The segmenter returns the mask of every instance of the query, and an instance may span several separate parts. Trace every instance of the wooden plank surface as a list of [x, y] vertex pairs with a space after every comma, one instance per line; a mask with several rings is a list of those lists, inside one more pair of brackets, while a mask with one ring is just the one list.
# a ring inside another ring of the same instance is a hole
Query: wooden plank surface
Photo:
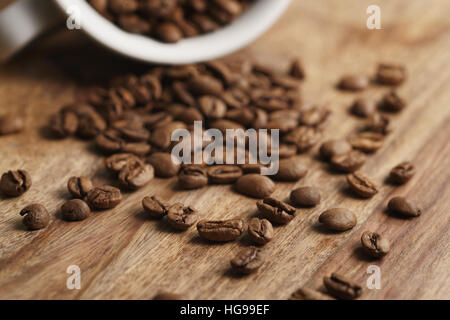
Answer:
[[[26, 118], [27, 130], [19, 135], [0, 138], [0, 172], [23, 167], [32, 174], [33, 187], [18, 199], [0, 198], [0, 299], [149, 299], [160, 289], [181, 293], [191, 299], [285, 299], [301, 285], [320, 289], [323, 276], [335, 271], [342, 273], [365, 286], [368, 265], [381, 267], [381, 290], [365, 290], [362, 299], [450, 299], [450, 142], [450, 19], [450, 2], [437, 0], [402, 0], [394, 1], [343, 0], [295, 1], [275, 27], [241, 53], [283, 70], [294, 55], [302, 58], [308, 71], [303, 93], [307, 101], [328, 105], [334, 111], [325, 131], [326, 138], [348, 136], [361, 122], [348, 115], [348, 106], [356, 95], [337, 92], [333, 87], [341, 74], [354, 72], [372, 74], [378, 61], [402, 62], [409, 68], [409, 81], [398, 90], [409, 102], [407, 109], [393, 117], [394, 131], [388, 138], [384, 147], [365, 164], [363, 170], [382, 185], [381, 191], [370, 200], [355, 199], [346, 190], [345, 176], [330, 172], [316, 157], [317, 148], [299, 158], [311, 168], [309, 174], [299, 183], [278, 183], [275, 196], [286, 198], [293, 186], [313, 185], [322, 189], [322, 203], [314, 209], [302, 210], [288, 226], [276, 227], [274, 240], [266, 246], [269, 260], [259, 273], [246, 277], [235, 277], [229, 271], [229, 256], [248, 243], [246, 237], [231, 243], [212, 245], [200, 240], [194, 228], [182, 233], [173, 232], [166, 222], [148, 220], [142, 212], [140, 201], [144, 196], [153, 194], [195, 206], [204, 218], [219, 219], [238, 217], [247, 219], [256, 214], [255, 201], [234, 193], [229, 186], [215, 186], [195, 191], [173, 191], [176, 181], [156, 179], [144, 189], [125, 195], [125, 200], [114, 210], [97, 213], [81, 223], [66, 223], [57, 214], [58, 208], [68, 197], [65, 185], [70, 175], [92, 176], [97, 183], [110, 181], [101, 157], [93, 151], [92, 144], [74, 139], [59, 141], [49, 139], [44, 127], [50, 114], [72, 99], [78, 80], [102, 78], [109, 69], [117, 72], [146, 67], [111, 55], [77, 33], [58, 33], [41, 40], [6, 65], [0, 67], [0, 113], [18, 113]], [[324, 233], [317, 225], [317, 217], [323, 210], [337, 206], [350, 208], [358, 215], [358, 225], [350, 231], [338, 234]], [[369, 261], [359, 251], [359, 238], [364, 230], [379, 231], [391, 241], [392, 251], [381, 261]], [[51, 224], [43, 230], [32, 233], [23, 229], [18, 211], [31, 202], [43, 203], [52, 214]], [[423, 216], [413, 220], [396, 219], [385, 212], [387, 200], [394, 195], [407, 195], [424, 209]], [[390, 168], [404, 160], [412, 160], [419, 171], [409, 183], [399, 188], [383, 183]], [[381, 6], [383, 30], [370, 31], [365, 27], [366, 8], [374, 2]], [[67, 269], [69, 265], [79, 265], [82, 273], [81, 291], [66, 289]], [[387, 90], [376, 86], [363, 94], [378, 97]], [[12, 1], [0, 1], [1, 7]]]

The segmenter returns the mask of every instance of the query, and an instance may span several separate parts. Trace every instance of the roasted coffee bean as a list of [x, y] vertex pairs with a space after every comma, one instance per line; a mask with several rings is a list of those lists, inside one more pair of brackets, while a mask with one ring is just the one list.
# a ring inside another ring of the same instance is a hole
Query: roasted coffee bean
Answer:
[[68, 186], [68, 190], [74, 198], [78, 198], [83, 199], [93, 187], [92, 181], [88, 178], [84, 177], [71, 177], [68, 181], [67, 188]]
[[138, 142], [145, 141], [149, 139], [150, 135], [147, 129], [144, 129], [143, 122], [136, 120], [120, 120], [114, 122], [111, 127], [115, 129], [119, 133], [120, 137], [127, 141]]
[[169, 223], [174, 229], [181, 230], [186, 230], [192, 226], [197, 221], [198, 217], [198, 211], [188, 206], [187, 207], [180, 203], [174, 203], [169, 209], [167, 214], [167, 218]]
[[382, 99], [380, 103], [380, 108], [387, 111], [394, 112], [398, 112], [405, 108], [406, 106], [406, 101], [395, 92], [393, 91], [388, 93], [382, 98]]
[[297, 153], [297, 146], [293, 145], [285, 144], [280, 144], [279, 146], [278, 155], [280, 159], [285, 159], [290, 158], [296, 155]]
[[330, 277], [324, 277], [323, 281], [324, 285], [329, 293], [335, 297], [340, 299], [349, 300], [358, 298], [362, 293], [362, 288], [357, 284], [343, 276], [336, 273], [332, 273]]
[[352, 173], [362, 167], [365, 162], [367, 158], [364, 153], [357, 150], [353, 150], [347, 153], [336, 155], [331, 158], [331, 163], [334, 168], [340, 171]]
[[232, 269], [237, 273], [246, 274], [254, 273], [263, 265], [264, 261], [264, 257], [262, 252], [260, 248], [253, 247], [249, 247], [243, 249], [230, 261]]
[[71, 136], [75, 134], [78, 128], [78, 116], [73, 112], [60, 112], [53, 115], [50, 119], [50, 123], [49, 128], [53, 135], [59, 138], [65, 138]]
[[83, 113], [78, 116], [79, 119], [78, 124], [77, 134], [82, 138], [87, 139], [91, 139], [97, 136], [106, 129], [107, 125], [105, 121], [100, 114], [94, 111]]
[[205, 169], [198, 165], [183, 165], [178, 175], [178, 183], [181, 188], [186, 189], [196, 189], [204, 187], [208, 184], [208, 178]]
[[170, 206], [164, 201], [158, 197], [154, 196], [150, 196], [152, 197], [145, 197], [142, 201], [142, 205], [146, 213], [150, 215], [151, 218], [154, 218], [159, 219], [167, 215]]
[[218, 184], [231, 184], [235, 182], [243, 175], [243, 171], [239, 166], [229, 165], [217, 165], [219, 166], [214, 166], [208, 169], [208, 177], [211, 183]]
[[225, 103], [220, 99], [213, 96], [201, 96], [198, 101], [199, 107], [202, 112], [205, 116], [208, 119], [212, 120], [221, 119], [225, 116], [227, 111], [227, 107]]
[[273, 130], [278, 129], [282, 135], [297, 127], [298, 123], [299, 122], [295, 119], [276, 119], [272, 120], [269, 120], [266, 125], [265, 128], [269, 130]]
[[312, 289], [306, 288], [300, 288], [291, 295], [290, 300], [332, 300], [332, 298], [318, 291]]
[[183, 122], [187, 125], [193, 125], [195, 121], [204, 121], [202, 113], [196, 108], [194, 107], [189, 107], [184, 109], [177, 119]]
[[147, 160], [154, 168], [156, 177], [169, 178], [177, 175], [180, 168], [180, 165], [175, 162], [172, 158], [171, 154], [169, 153], [156, 152], [151, 155]]
[[358, 195], [362, 197], [368, 198], [374, 196], [378, 191], [378, 186], [368, 177], [362, 173], [358, 171], [347, 175], [347, 181], [352, 191]]
[[119, 172], [125, 167], [129, 166], [133, 166], [137, 163], [142, 163], [143, 165], [143, 161], [135, 155], [134, 154], [126, 153], [122, 153], [120, 154], [116, 154], [109, 157], [105, 160], [106, 168], [111, 171], [115, 172]]
[[63, 219], [67, 221], [80, 221], [84, 220], [89, 217], [91, 211], [87, 203], [82, 200], [78, 199], [74, 199], [66, 202], [62, 205], [61, 210], [61, 214]]
[[185, 300], [185, 298], [181, 295], [180, 294], [172, 293], [161, 291], [153, 297], [153, 300], [170, 300], [168, 301], [177, 300]]
[[294, 182], [299, 180], [306, 175], [308, 171], [307, 167], [300, 163], [297, 158], [290, 158], [286, 159], [279, 160], [279, 169], [277, 173], [273, 177], [274, 180], [279, 181], [285, 181]]
[[390, 211], [396, 214], [407, 217], [417, 217], [421, 215], [422, 214], [422, 210], [409, 200], [407, 198], [398, 196], [400, 197], [395, 197], [390, 200], [388, 204], [388, 207]]
[[222, 120], [217, 120], [210, 123], [210, 128], [213, 129], [217, 129], [223, 133], [224, 134], [226, 134], [226, 130], [229, 129], [233, 129], [235, 130], [240, 129], [245, 130], [245, 128], [241, 125], [238, 123], [224, 119], [220, 119]]
[[339, 82], [338, 86], [341, 90], [354, 91], [359, 91], [363, 90], [367, 88], [369, 84], [369, 79], [367, 76], [359, 75], [349, 75], [341, 78], [340, 82]]
[[126, 188], [135, 190], [140, 188], [144, 186], [150, 182], [154, 177], [154, 169], [152, 165], [148, 164], [144, 164], [141, 162], [135, 162], [134, 164], [128, 165], [122, 168], [120, 172], [118, 177], [120, 182], [122, 186], [126, 187]]
[[162, 127], [159, 127], [153, 131], [151, 136], [150, 141], [153, 145], [162, 150], [167, 150], [171, 144], [171, 138], [172, 136], [176, 131], [177, 130], [186, 128], [186, 125], [182, 122], [175, 121], [177, 122], [172, 122]]
[[114, 187], [110, 186], [104, 186], [100, 187], [95, 187], [89, 192], [87, 196], [87, 200], [91, 208], [98, 210], [110, 209], [115, 207], [122, 201], [122, 196], [120, 190]]
[[375, 113], [371, 116], [370, 116], [366, 124], [366, 130], [379, 133], [385, 135], [389, 134], [392, 130], [390, 123], [390, 119], [386, 116], [382, 114], [378, 113]]
[[249, 223], [248, 227], [248, 231], [249, 237], [253, 242], [260, 245], [264, 245], [272, 240], [274, 233], [272, 224], [266, 219], [252, 218]]
[[24, 123], [22, 118], [18, 116], [6, 115], [2, 115], [4, 116], [0, 116], [0, 136], [14, 134], [21, 132], [24, 128]]
[[322, 131], [316, 128], [307, 126], [301, 126], [294, 129], [285, 136], [282, 141], [288, 144], [292, 144], [296, 145], [298, 152], [304, 152], [309, 150], [319, 142], [322, 137]]
[[138, 8], [138, 1], [136, 0], [108, 0], [108, 4], [110, 9], [115, 13], [123, 14], [124, 13], [130, 13], [136, 11]]
[[390, 245], [389, 241], [380, 235], [380, 234], [368, 231], [365, 231], [361, 237], [361, 243], [364, 250], [367, 254], [375, 258], [380, 258], [384, 256], [388, 253], [390, 249]]
[[223, 86], [221, 82], [215, 78], [205, 75], [200, 75], [193, 78], [189, 81], [188, 86], [192, 91], [198, 95], [210, 95], [218, 97], [221, 97], [223, 90]]
[[23, 170], [18, 170], [16, 171], [9, 171], [3, 174], [0, 181], [0, 190], [4, 195], [12, 197], [17, 197], [28, 191], [32, 184], [31, 177], [27, 171]]
[[330, 209], [325, 211], [321, 214], [319, 218], [319, 222], [323, 224], [326, 228], [335, 231], [345, 231], [350, 229], [354, 227], [357, 223], [357, 219], [353, 212], [346, 209], [339, 208]]
[[179, 27], [175, 24], [174, 23], [166, 22], [167, 23], [162, 23], [156, 26], [156, 27], [155, 31], [158, 38], [163, 41], [169, 43], [175, 43], [179, 41], [183, 38], [183, 34]]
[[30, 230], [37, 230], [45, 228], [49, 224], [50, 216], [47, 210], [43, 205], [39, 204], [31, 204], [22, 209], [20, 213], [21, 216], [24, 216], [23, 223], [26, 228]]
[[231, 220], [217, 221], [211, 221], [203, 220], [197, 223], [197, 229], [199, 234], [202, 238], [210, 241], [221, 242], [231, 241], [236, 239], [243, 234], [246, 229], [245, 222], [241, 219], [229, 219]]
[[299, 187], [301, 188], [294, 189], [290, 194], [290, 200], [295, 206], [304, 207], [313, 207], [319, 204], [321, 200], [321, 197], [320, 192], [317, 188], [313, 187]]
[[117, 22], [121, 28], [128, 32], [141, 34], [145, 34], [150, 32], [152, 28], [150, 23], [149, 23], [135, 14], [123, 14], [118, 17], [118, 18]]
[[285, 224], [289, 222], [294, 218], [296, 213], [296, 209], [288, 204], [282, 201], [267, 196], [264, 200], [257, 202], [257, 206], [259, 210], [260, 214], [272, 222], [281, 224]]
[[380, 133], [368, 131], [365, 132], [362, 132], [355, 135], [350, 138], [349, 141], [353, 148], [367, 153], [371, 153], [376, 151], [383, 146], [384, 142], [384, 136]]
[[305, 71], [303, 66], [300, 60], [299, 59], [295, 59], [291, 64], [289, 73], [291, 76], [296, 78], [302, 80], [305, 78]]
[[377, 71], [376, 78], [377, 82], [381, 84], [388, 85], [399, 85], [403, 83], [406, 79], [407, 75], [405, 67], [400, 65], [388, 64], [380, 64]]
[[325, 122], [328, 118], [331, 113], [328, 109], [325, 108], [313, 107], [301, 113], [299, 121], [300, 121], [300, 123], [306, 126], [315, 127], [319, 126]]
[[265, 165], [259, 164], [244, 164], [239, 166], [244, 174], [258, 174], [260, 175], [264, 166]]
[[235, 189], [240, 193], [251, 197], [260, 199], [265, 198], [269, 196], [273, 193], [275, 189], [275, 185], [273, 181], [268, 177], [257, 174], [247, 174], [242, 176], [236, 181], [235, 185]]
[[371, 98], [358, 98], [353, 104], [351, 108], [351, 112], [356, 116], [363, 118], [367, 118], [375, 113], [377, 109], [377, 104], [375, 100]]
[[407, 161], [399, 164], [392, 169], [390, 173], [390, 179], [394, 182], [398, 184], [403, 184], [409, 181], [415, 173], [415, 168], [413, 164]]
[[328, 140], [321, 145], [320, 152], [321, 157], [326, 160], [329, 160], [335, 156], [340, 155], [346, 154], [352, 150], [352, 146], [351, 145], [347, 140]]

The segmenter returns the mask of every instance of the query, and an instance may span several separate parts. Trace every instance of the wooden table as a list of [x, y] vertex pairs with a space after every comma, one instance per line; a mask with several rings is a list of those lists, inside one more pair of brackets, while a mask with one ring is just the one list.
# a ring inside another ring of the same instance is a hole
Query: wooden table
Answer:
[[[362, 122], [348, 115], [348, 107], [356, 95], [337, 92], [333, 87], [343, 73], [373, 73], [378, 61], [392, 61], [407, 64], [410, 78], [398, 91], [410, 101], [407, 109], [393, 117], [394, 131], [388, 138], [384, 147], [367, 162], [362, 169], [381, 185], [381, 191], [370, 200], [361, 200], [348, 193], [344, 176], [332, 172], [316, 158], [317, 149], [300, 157], [310, 168], [309, 174], [297, 183], [278, 184], [275, 196], [286, 198], [293, 186], [312, 185], [321, 188], [323, 200], [317, 208], [299, 211], [298, 216], [286, 226], [276, 227], [274, 240], [266, 246], [269, 259], [259, 274], [238, 278], [229, 272], [229, 257], [248, 244], [246, 236], [236, 242], [212, 245], [200, 240], [194, 228], [182, 233], [173, 232], [165, 221], [151, 221], [143, 214], [140, 201], [146, 195], [156, 194], [172, 201], [178, 200], [197, 207], [203, 216], [213, 219], [240, 217], [247, 219], [256, 214], [255, 201], [234, 193], [229, 186], [215, 186], [195, 191], [173, 191], [177, 181], [156, 179], [142, 190], [125, 194], [125, 200], [114, 210], [96, 213], [90, 218], [80, 223], [66, 223], [57, 214], [59, 206], [69, 197], [66, 188], [67, 179], [74, 175], [92, 176], [97, 184], [111, 179], [105, 171], [102, 157], [93, 152], [92, 144], [74, 139], [60, 141], [49, 139], [45, 128], [49, 115], [72, 100], [77, 81], [106, 75], [107, 70], [122, 71], [145, 67], [112, 55], [75, 32], [58, 33], [41, 40], [0, 69], [0, 113], [19, 113], [26, 118], [27, 130], [22, 134], [0, 138], [0, 171], [21, 168], [28, 170], [33, 178], [33, 187], [19, 199], [0, 198], [0, 299], [149, 299], [160, 289], [181, 293], [192, 299], [285, 299], [300, 286], [321, 289], [323, 276], [335, 271], [345, 274], [365, 287], [368, 266], [375, 265], [381, 268], [381, 290], [365, 290], [362, 299], [450, 299], [450, 105], [450, 2], [438, 0], [418, 0], [376, 1], [382, 9], [382, 30], [367, 30], [365, 10], [374, 0], [338, 0], [306, 1], [294, 0], [288, 11], [270, 31], [243, 52], [280, 70], [285, 69], [293, 56], [300, 56], [306, 65], [307, 79], [304, 85], [305, 99], [318, 104], [328, 103], [333, 112], [325, 134], [327, 138], [348, 136]], [[350, 231], [338, 234], [325, 233], [317, 224], [318, 215], [324, 210], [336, 206], [350, 208], [358, 215], [358, 225]], [[392, 251], [382, 261], [369, 261], [360, 251], [360, 236], [364, 230], [378, 231], [392, 242]], [[32, 233], [23, 229], [18, 211], [31, 202], [43, 203], [52, 214], [52, 221], [46, 229]], [[387, 200], [396, 195], [405, 195], [423, 207], [423, 216], [408, 221], [391, 216], [385, 212]], [[403, 160], [413, 160], [418, 170], [414, 178], [404, 186], [396, 187], [384, 183], [390, 169]], [[81, 270], [81, 290], [67, 290], [67, 267], [77, 265]], [[375, 86], [363, 94], [380, 97], [387, 89]], [[1, 7], [12, 1], [0, 1]]]

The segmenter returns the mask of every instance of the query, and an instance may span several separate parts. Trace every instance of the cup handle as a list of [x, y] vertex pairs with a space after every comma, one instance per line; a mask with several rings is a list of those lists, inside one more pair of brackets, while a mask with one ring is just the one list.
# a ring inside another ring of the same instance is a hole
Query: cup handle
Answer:
[[42, 33], [64, 19], [62, 13], [53, 1], [29, 0], [20, 0], [12, 4], [0, 12], [0, 62], [9, 58], [23, 48], [35, 38]]

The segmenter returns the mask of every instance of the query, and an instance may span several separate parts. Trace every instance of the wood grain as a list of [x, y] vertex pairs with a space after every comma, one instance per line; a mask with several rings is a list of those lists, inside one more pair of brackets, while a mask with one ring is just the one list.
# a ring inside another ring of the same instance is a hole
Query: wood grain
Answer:
[[[200, 240], [194, 228], [184, 232], [173, 232], [166, 222], [148, 220], [142, 211], [140, 201], [146, 195], [155, 194], [174, 201], [182, 201], [199, 209], [204, 218], [219, 219], [238, 217], [248, 219], [256, 213], [255, 201], [234, 193], [228, 186], [214, 186], [195, 191], [173, 191], [177, 181], [156, 179], [144, 189], [125, 195], [125, 200], [114, 210], [95, 213], [90, 219], [77, 223], [66, 223], [59, 218], [58, 208], [69, 197], [65, 185], [70, 176], [83, 174], [94, 178], [96, 183], [112, 182], [104, 169], [102, 157], [94, 152], [91, 143], [73, 139], [61, 141], [49, 139], [44, 127], [50, 114], [72, 100], [77, 81], [100, 81], [109, 71], [120, 72], [146, 67], [114, 56], [77, 33], [56, 33], [41, 40], [7, 64], [0, 67], [0, 113], [18, 113], [26, 118], [27, 130], [19, 135], [0, 138], [0, 172], [20, 167], [28, 170], [34, 179], [31, 190], [18, 199], [0, 198], [0, 299], [149, 299], [160, 289], [181, 293], [192, 299], [285, 299], [301, 285], [321, 289], [322, 277], [337, 270], [365, 286], [368, 265], [378, 265], [382, 272], [381, 290], [365, 290], [361, 299], [450, 299], [450, 109], [448, 105], [450, 98], [450, 3], [438, 0], [424, 1], [376, 1], [382, 9], [382, 30], [367, 31], [365, 24], [367, 6], [375, 2], [366, 0], [336, 0], [306, 1], [294, 0], [290, 8], [274, 28], [240, 54], [248, 55], [284, 71], [292, 57], [300, 56], [306, 65], [307, 79], [304, 85], [305, 100], [320, 104], [328, 104], [333, 113], [326, 129], [326, 138], [348, 136], [360, 125], [360, 121], [348, 115], [348, 107], [356, 95], [337, 92], [333, 87], [341, 75], [348, 73], [372, 74], [378, 61], [402, 62], [408, 66], [409, 81], [398, 90], [409, 102], [407, 109], [393, 117], [394, 131], [388, 138], [384, 147], [365, 164], [363, 171], [373, 177], [382, 187], [380, 192], [370, 200], [356, 199], [347, 192], [345, 177], [329, 171], [325, 164], [317, 160], [317, 149], [299, 158], [311, 168], [309, 174], [298, 183], [278, 183], [275, 196], [286, 198], [295, 186], [314, 185], [322, 189], [322, 203], [314, 209], [300, 210], [298, 216], [286, 226], [276, 227], [274, 240], [266, 246], [269, 259], [259, 274], [238, 278], [229, 272], [229, 256], [248, 243], [246, 237], [231, 243], [211, 245]], [[358, 225], [350, 231], [338, 234], [325, 233], [317, 224], [318, 215], [325, 209], [338, 206], [352, 209], [358, 215]], [[359, 238], [364, 230], [378, 231], [392, 242], [392, 251], [381, 261], [370, 261], [359, 251]], [[43, 203], [53, 215], [51, 223], [44, 231], [28, 232], [21, 225], [20, 209], [31, 202]], [[411, 220], [399, 219], [384, 212], [388, 199], [396, 195], [407, 195], [424, 209], [422, 217]], [[414, 161], [418, 173], [409, 183], [399, 188], [384, 183], [390, 168], [404, 160]], [[66, 289], [67, 269], [69, 265], [79, 265], [82, 273], [82, 290]], [[379, 98], [387, 89], [375, 86], [363, 94]], [[2, 7], [9, 1], [0, 1]]]

